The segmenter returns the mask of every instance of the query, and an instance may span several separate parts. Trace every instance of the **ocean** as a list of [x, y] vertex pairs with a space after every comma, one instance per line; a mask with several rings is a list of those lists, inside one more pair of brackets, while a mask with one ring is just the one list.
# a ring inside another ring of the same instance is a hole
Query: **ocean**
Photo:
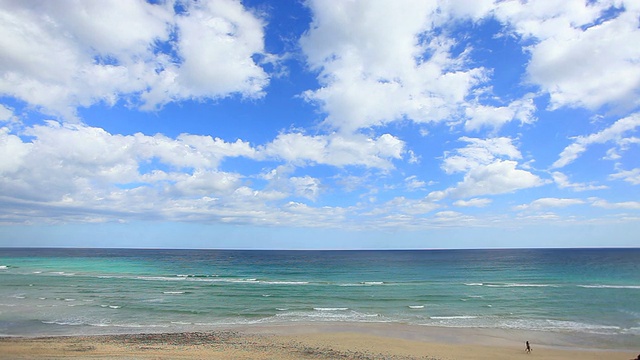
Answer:
[[595, 334], [630, 345], [640, 344], [640, 249], [427, 250], [423, 251], [270, 251], [190, 250], [76, 249], [24, 249], [2, 248], [0, 252], [0, 336], [19, 336], [130, 333], [168, 331], [205, 331], [233, 325], [334, 322], [393, 323], [437, 327], [512, 329], [580, 334]]

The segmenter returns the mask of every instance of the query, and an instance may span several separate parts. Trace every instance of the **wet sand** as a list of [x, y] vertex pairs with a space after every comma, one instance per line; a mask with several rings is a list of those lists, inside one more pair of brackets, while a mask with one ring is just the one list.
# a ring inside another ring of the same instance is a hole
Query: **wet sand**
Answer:
[[[441, 360], [464, 359], [510, 360], [515, 359], [569, 359], [594, 360], [598, 359], [624, 360], [633, 359], [640, 353], [640, 349], [614, 349], [611, 344], [594, 342], [597, 338], [578, 338], [543, 332], [522, 332], [507, 330], [431, 328], [390, 324], [325, 324], [301, 325], [251, 326], [204, 332], [43, 337], [31, 338], [0, 338], [0, 359], [218, 359], [420, 359]], [[528, 355], [524, 350], [524, 340], [531, 340], [533, 352]]]

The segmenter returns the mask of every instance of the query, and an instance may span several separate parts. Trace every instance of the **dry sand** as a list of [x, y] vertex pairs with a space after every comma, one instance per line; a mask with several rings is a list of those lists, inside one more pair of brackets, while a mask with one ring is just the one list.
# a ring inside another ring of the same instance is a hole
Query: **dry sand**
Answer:
[[[238, 328], [220, 331], [160, 334], [142, 334], [25, 338], [0, 338], [0, 359], [221, 359], [430, 359], [434, 360], [473, 359], [501, 360], [536, 359], [626, 360], [635, 358], [640, 350], [615, 350], [594, 344], [591, 349], [578, 348], [576, 344], [555, 334], [543, 333], [521, 333], [510, 331], [497, 331], [415, 327], [386, 324], [332, 324], [328, 325], [263, 326]], [[524, 350], [524, 341], [515, 340], [523, 336], [532, 341], [533, 353], [527, 354]], [[540, 340], [551, 344], [541, 344]]]

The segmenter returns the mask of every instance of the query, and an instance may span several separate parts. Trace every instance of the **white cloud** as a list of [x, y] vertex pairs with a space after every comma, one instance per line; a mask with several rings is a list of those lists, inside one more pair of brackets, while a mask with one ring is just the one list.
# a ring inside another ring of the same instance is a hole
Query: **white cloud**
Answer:
[[294, 194], [298, 196], [306, 198], [310, 200], [316, 200], [320, 193], [320, 187], [321, 183], [320, 180], [307, 175], [303, 177], [292, 177], [289, 179], [291, 183], [294, 188]]
[[443, 206], [428, 198], [416, 199], [408, 199], [402, 196], [393, 199], [385, 203], [375, 207], [375, 208], [370, 215], [380, 215], [389, 216], [390, 214], [417, 215], [421, 215], [429, 213]]
[[536, 120], [534, 115], [536, 108], [532, 98], [528, 98], [514, 101], [507, 106], [499, 107], [490, 106], [478, 104], [466, 107], [465, 112], [467, 119], [465, 123], [465, 128], [467, 131], [480, 130], [485, 127], [489, 127], [497, 130], [505, 124], [516, 119], [523, 124], [528, 124], [532, 123]]
[[620, 170], [616, 173], [609, 176], [612, 179], [621, 179], [634, 185], [640, 185], [640, 168], [635, 168], [631, 170]]
[[471, 198], [473, 199], [465, 200], [458, 200], [453, 203], [454, 206], [463, 207], [485, 207], [489, 205], [492, 201], [491, 199], [485, 198]]
[[502, 21], [509, 24], [518, 35], [528, 40], [533, 39], [536, 43], [528, 47], [531, 59], [527, 66], [527, 77], [530, 82], [538, 85], [551, 96], [551, 109], [564, 106], [596, 109], [606, 104], [630, 107], [638, 105], [638, 98], [640, 74], [640, 49], [634, 45], [640, 41], [640, 30], [637, 25], [640, 14], [640, 8], [635, 1], [608, 1], [588, 2], [580, 0], [565, 1], [556, 4], [543, 0], [525, 2], [500, 2], [495, 9], [496, 17]]
[[5, 122], [9, 121], [13, 118], [14, 114], [13, 113], [13, 109], [7, 107], [2, 104], [0, 104], [0, 121], [4, 121]]
[[559, 159], [554, 162], [552, 168], [561, 168], [575, 161], [590, 145], [606, 143], [610, 141], [621, 143], [623, 147], [626, 143], [623, 135], [628, 132], [635, 131], [640, 125], [640, 114], [636, 113], [617, 121], [609, 127], [599, 132], [585, 136], [579, 136], [575, 138], [574, 142], [564, 149], [559, 156]]
[[[132, 135], [113, 135], [100, 128], [83, 125], [49, 121], [44, 124], [26, 128], [23, 133], [26, 141], [6, 127], [0, 128], [0, 150], [3, 154], [0, 163], [0, 201], [4, 210], [0, 215], [0, 221], [20, 222], [35, 216], [45, 216], [53, 220], [100, 221], [129, 218], [186, 221], [212, 221], [292, 224], [293, 218], [285, 216], [278, 203], [290, 197], [299, 197], [314, 201], [321, 195], [322, 180], [305, 174], [292, 176], [298, 165], [322, 164], [340, 167], [353, 165], [387, 170], [392, 168], [391, 160], [402, 157], [404, 143], [388, 134], [374, 139], [361, 135], [306, 136], [301, 134], [283, 134], [273, 142], [255, 148], [241, 140], [230, 142], [208, 136], [184, 134], [172, 138], [159, 134], [150, 136], [139, 133]], [[253, 175], [222, 171], [218, 166], [229, 157], [242, 157], [259, 161], [282, 161], [286, 163], [256, 178], [268, 181], [263, 187], [252, 188], [249, 180]], [[324, 214], [342, 211], [308, 207], [308, 211]], [[299, 214], [298, 220], [311, 224], [315, 218], [310, 215], [302, 219]], [[29, 215], [20, 211], [28, 203]], [[313, 151], [305, 151], [310, 144]]]
[[490, 164], [476, 167], [470, 170], [465, 176], [462, 182], [458, 183], [456, 187], [449, 190], [449, 193], [454, 197], [463, 198], [475, 196], [501, 194], [513, 192], [517, 190], [540, 186], [545, 183], [539, 177], [525, 170], [516, 169], [517, 162], [508, 160], [498, 160]]
[[[243, 8], [237, 0], [212, 0], [196, 3], [184, 3], [188, 6], [187, 13], [174, 14], [173, 3], [155, 4], [140, 0], [126, 1], [104, 1], [69, 2], [3, 1], [0, 7], [0, 44], [3, 54], [0, 58], [0, 93], [20, 99], [48, 113], [75, 119], [76, 108], [102, 102], [111, 105], [123, 98], [139, 103], [145, 108], [153, 108], [174, 100], [197, 98], [220, 98], [237, 92], [246, 97], [260, 96], [269, 79], [267, 74], [252, 59], [253, 54], [263, 54], [263, 23], [257, 16]], [[175, 41], [171, 31], [175, 31]]]
[[553, 181], [557, 184], [560, 189], [564, 189], [567, 188], [576, 191], [587, 191], [607, 189], [608, 187], [605, 185], [598, 185], [579, 183], [573, 183], [569, 180], [568, 176], [560, 172], [554, 172], [550, 175], [552, 175]]
[[25, 157], [30, 151], [30, 144], [24, 144], [18, 136], [9, 134], [9, 129], [3, 126], [0, 130], [0, 153], [3, 154], [0, 158], [0, 176], [9, 173], [15, 172], [22, 166]]
[[607, 150], [606, 156], [603, 158], [606, 160], [618, 160], [623, 157], [623, 153], [627, 151], [633, 145], [640, 145], [640, 138], [636, 137], [631, 137], [627, 138], [623, 138], [616, 142], [616, 146]]
[[318, 0], [307, 2], [313, 13], [313, 22], [310, 29], [300, 41], [310, 68], [320, 71], [321, 89], [307, 91], [304, 96], [310, 101], [318, 103], [327, 114], [326, 123], [335, 128], [348, 131], [380, 125], [407, 118], [417, 122], [427, 122], [449, 120], [452, 115], [457, 113], [472, 88], [485, 80], [487, 73], [483, 68], [472, 68], [467, 65], [468, 52], [464, 51], [458, 55], [451, 55], [455, 41], [433, 31], [435, 26], [445, 24], [448, 14], [440, 15], [436, 2], [413, 1], [396, 2], [378, 1], [357, 1], [336, 3], [331, 1]]
[[468, 143], [467, 147], [456, 149], [453, 155], [450, 153], [445, 153], [445, 157], [441, 168], [448, 174], [459, 172], [467, 171], [483, 165], [487, 165], [493, 162], [496, 158], [503, 157], [510, 159], [519, 159], [522, 157], [520, 152], [512, 143], [512, 139], [503, 137], [484, 139], [463, 137], [458, 140]]
[[266, 155], [284, 160], [294, 164], [302, 165], [307, 163], [316, 164], [325, 164], [340, 167], [354, 165], [377, 168], [388, 170], [393, 168], [392, 159], [401, 159], [404, 152], [404, 142], [389, 134], [384, 134], [375, 139], [369, 138], [360, 134], [343, 135], [337, 134], [310, 136], [299, 133], [287, 133], [278, 135], [273, 141], [262, 148], [261, 152]]
[[423, 189], [427, 186], [427, 183], [423, 181], [419, 180], [417, 176], [413, 175], [406, 178], [404, 179], [406, 188], [410, 191], [422, 190]]
[[580, 199], [562, 198], [542, 198], [535, 200], [529, 204], [520, 205], [515, 208], [518, 210], [523, 210], [532, 209], [537, 210], [549, 208], [567, 207], [569, 206], [585, 204], [585, 201]]
[[463, 180], [456, 185], [440, 192], [435, 192], [429, 195], [439, 199], [449, 196], [456, 198], [463, 198], [475, 196], [500, 194], [513, 192], [517, 190], [543, 185], [544, 181], [529, 171], [516, 169], [518, 163], [513, 160], [522, 158], [520, 151], [512, 144], [512, 139], [503, 137], [483, 139], [463, 137], [459, 139], [468, 143], [466, 147], [457, 149], [453, 152], [446, 152], [445, 157], [441, 166], [445, 173], [450, 174], [461, 172], [466, 172]]
[[636, 201], [618, 202], [612, 203], [606, 200], [602, 199], [595, 198], [591, 198], [592, 204], [593, 206], [608, 209], [621, 209], [636, 210], [640, 210], [640, 201]]

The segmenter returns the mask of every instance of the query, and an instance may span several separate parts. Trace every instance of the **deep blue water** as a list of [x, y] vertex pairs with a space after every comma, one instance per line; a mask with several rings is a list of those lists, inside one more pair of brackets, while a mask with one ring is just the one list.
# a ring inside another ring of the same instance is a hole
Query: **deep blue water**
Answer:
[[234, 324], [260, 324], [302, 322], [388, 322], [432, 326], [516, 329], [598, 334], [640, 340], [640, 249], [458, 250], [418, 251], [235, 251], [189, 250], [75, 249], [5, 249], [0, 249], [0, 335], [24, 335], [203, 330]]

